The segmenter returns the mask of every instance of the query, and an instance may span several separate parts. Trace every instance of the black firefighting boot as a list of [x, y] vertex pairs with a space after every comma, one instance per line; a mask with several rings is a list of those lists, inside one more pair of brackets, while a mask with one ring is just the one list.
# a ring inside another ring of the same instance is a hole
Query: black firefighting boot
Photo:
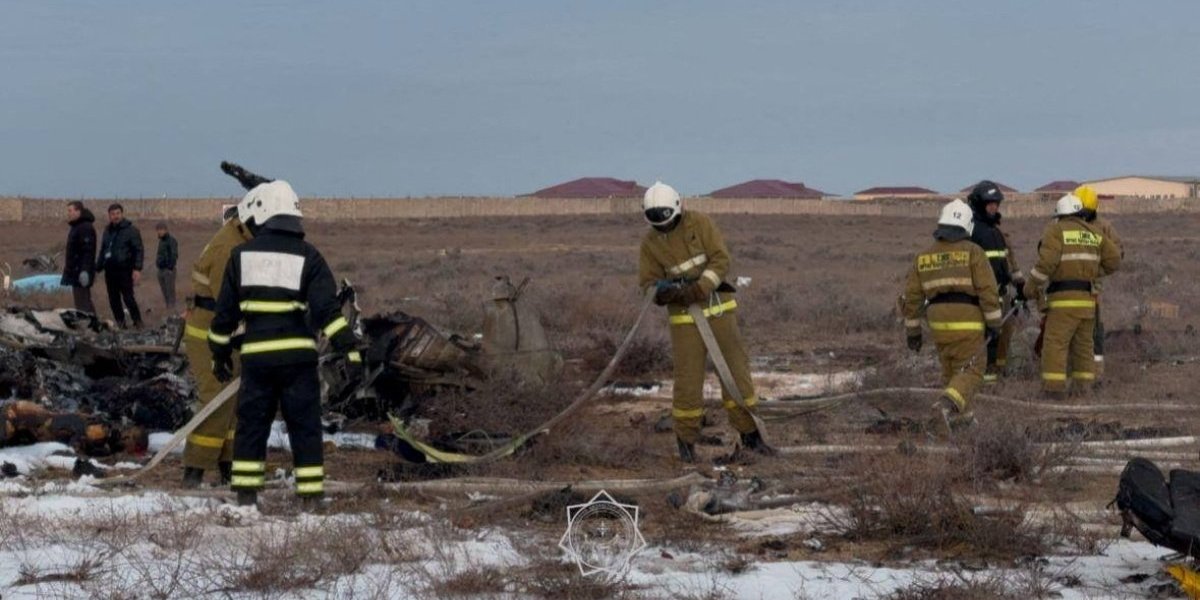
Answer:
[[742, 447], [749, 449], [759, 454], [766, 456], [775, 456], [779, 453], [774, 448], [768, 445], [762, 437], [760, 431], [756, 430], [751, 432], [741, 434], [740, 437]]
[[685, 463], [695, 463], [696, 459], [695, 452], [695, 444], [686, 442], [681, 439], [677, 438], [678, 450], [679, 450], [680, 460]]
[[184, 467], [182, 482], [183, 487], [191, 489], [197, 488], [202, 484], [204, 473], [204, 469], [192, 467]]
[[257, 504], [257, 490], [237, 490], [237, 506], [253, 506]]
[[232, 462], [218, 462], [219, 478], [219, 485], [226, 486], [230, 484], [232, 476]]

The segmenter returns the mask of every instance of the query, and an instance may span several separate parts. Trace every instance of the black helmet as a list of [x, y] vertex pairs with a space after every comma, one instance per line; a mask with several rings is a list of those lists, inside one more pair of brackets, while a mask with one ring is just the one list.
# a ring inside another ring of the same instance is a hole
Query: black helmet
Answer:
[[974, 186], [968, 197], [968, 202], [975, 213], [981, 215], [986, 214], [986, 205], [993, 202], [998, 203], [1002, 202], [1004, 197], [1002, 192], [997, 184], [988, 180], [983, 180]]

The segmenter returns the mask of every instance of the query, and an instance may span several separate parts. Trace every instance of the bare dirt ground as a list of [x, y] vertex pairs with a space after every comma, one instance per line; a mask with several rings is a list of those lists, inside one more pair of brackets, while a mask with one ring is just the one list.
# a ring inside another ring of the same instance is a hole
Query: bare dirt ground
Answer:
[[[994, 445], [1009, 448], [1032, 442], [1190, 435], [1198, 429], [1194, 412], [1157, 412], [1156, 403], [1195, 403], [1195, 380], [1200, 371], [1194, 331], [1200, 306], [1200, 217], [1189, 215], [1132, 215], [1114, 220], [1125, 244], [1125, 265], [1104, 287], [1103, 317], [1110, 334], [1104, 385], [1090, 397], [1070, 400], [1076, 404], [1142, 403], [1145, 408], [1072, 415], [978, 402], [979, 431], [940, 455], [801, 454], [738, 462], [730, 468], [742, 478], [761, 477], [774, 490], [851, 506], [863, 493], [853, 482], [903, 472], [907, 481], [945, 479], [956, 494], [1010, 500], [1029, 506], [1063, 504], [1101, 510], [1116, 490], [1116, 473], [1054, 473], [1039, 463], [1068, 464], [1062, 457], [995, 457]], [[568, 359], [567, 382], [541, 397], [499, 397], [462, 418], [492, 426], [533, 424], [551, 416], [597, 373], [633, 319], [639, 298], [635, 286], [637, 247], [646, 225], [635, 218], [563, 218], [421, 220], [359, 225], [308, 223], [309, 239], [324, 253], [337, 276], [355, 282], [365, 314], [400, 309], [460, 333], [478, 332], [493, 276], [532, 277], [529, 298], [538, 305], [550, 336]], [[937, 387], [937, 365], [929, 346], [917, 357], [906, 351], [895, 305], [912, 255], [928, 244], [933, 226], [928, 220], [842, 217], [720, 216], [718, 220], [735, 260], [733, 274], [754, 279], [738, 298], [743, 335], [758, 370], [816, 373], [869, 368], [863, 387]], [[653, 423], [670, 409], [668, 398], [617, 396], [602, 397], [582, 417], [543, 438], [514, 460], [463, 470], [463, 474], [547, 480], [674, 477], [682, 473], [670, 433], [653, 433]], [[733, 529], [669, 507], [664, 494], [640, 495], [647, 538], [682, 544], [724, 540], [763, 560], [854, 556], [883, 560], [927, 554], [934, 557], [988, 555], [970, 544], [912, 551], [867, 535], [843, 537], [818, 552], [787, 536], [743, 542]], [[832, 409], [770, 422], [774, 445], [786, 447], [820, 444], [897, 446], [903, 442], [926, 443], [925, 434], [908, 430], [900, 417], [925, 418], [928, 399], [902, 396], [847, 403]], [[518, 523], [556, 535], [562, 522], [540, 517], [527, 501], [478, 512], [442, 497], [368, 489], [369, 493], [334, 501], [348, 510], [371, 498], [401, 501], [433, 510], [447, 508], [459, 524]], [[624, 382], [646, 382], [670, 378], [665, 318], [655, 312], [621, 372]], [[1037, 367], [1029, 358], [1037, 315], [1021, 321], [1010, 377], [985, 392], [1038, 403]], [[12, 262], [55, 245], [67, 230], [62, 224], [4, 225], [0, 239], [0, 259]], [[335, 480], [369, 483], [397, 461], [382, 452], [339, 450], [329, 455], [328, 471]], [[181, 250], [179, 290], [187, 295], [187, 269], [215, 228], [209, 224], [181, 223], [172, 226]], [[1005, 221], [1023, 270], [1031, 269], [1044, 220]], [[704, 447], [702, 472], [711, 472], [710, 459], [731, 453], [736, 436], [715, 409], [710, 431], [723, 445]], [[149, 265], [138, 294], [153, 323], [161, 318], [163, 306]], [[150, 485], [173, 490], [177, 474], [170, 463]], [[150, 224], [140, 222], [151, 263], [154, 243]], [[93, 293], [102, 315], [108, 315], [102, 282]], [[1196, 468], [1196, 445], [1180, 448], [1191, 456], [1183, 466]], [[1117, 521], [1110, 517], [1101, 521], [1115, 535]], [[286, 465], [288, 456], [278, 453], [271, 462]]]

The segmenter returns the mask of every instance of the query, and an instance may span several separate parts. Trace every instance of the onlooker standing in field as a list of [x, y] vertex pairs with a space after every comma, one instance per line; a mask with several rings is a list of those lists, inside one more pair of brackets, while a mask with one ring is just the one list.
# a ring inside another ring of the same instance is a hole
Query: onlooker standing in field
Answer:
[[713, 221], [703, 213], [682, 211], [679, 194], [671, 187], [658, 182], [646, 191], [643, 202], [644, 217], [652, 228], [643, 238], [640, 249], [639, 284], [642, 289], [658, 285], [654, 303], [668, 308], [674, 368], [674, 391], [672, 417], [681, 461], [695, 462], [695, 444], [699, 440], [704, 412], [703, 393], [707, 349], [689, 309], [692, 304], [700, 304], [747, 408], [740, 406], [722, 383], [723, 400], [730, 422], [739, 433], [742, 446], [760, 454], [772, 455], [776, 452], [766, 443], [747, 409], [753, 409], [758, 401], [750, 374], [749, 363], [737, 325], [734, 287], [724, 281], [731, 259], [720, 232]]
[[65, 263], [61, 284], [72, 288], [75, 309], [95, 314], [95, 308], [91, 296], [91, 287], [94, 283], [96, 264], [96, 234], [94, 225], [95, 219], [93, 213], [77, 200], [67, 204], [68, 224], [70, 228], [65, 249]]
[[176, 279], [176, 265], [179, 257], [177, 240], [169, 232], [166, 222], [159, 222], [156, 226], [156, 232], [159, 240], [158, 244], [156, 262], [158, 280], [168, 312], [174, 312], [176, 299], [175, 283]]
[[142, 327], [142, 317], [135, 298], [134, 287], [140, 280], [144, 257], [143, 244], [140, 233], [123, 215], [123, 207], [119, 204], [111, 204], [108, 209], [109, 224], [106, 228], [103, 236], [97, 270], [105, 272], [105, 279], [110, 307], [117, 325], [122, 328], [126, 327], [125, 308], [128, 308], [134, 327]]

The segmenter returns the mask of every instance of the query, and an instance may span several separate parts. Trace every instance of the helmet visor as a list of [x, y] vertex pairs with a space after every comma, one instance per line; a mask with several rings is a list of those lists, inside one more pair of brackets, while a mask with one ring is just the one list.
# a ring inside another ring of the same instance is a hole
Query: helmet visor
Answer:
[[668, 223], [676, 214], [675, 208], [670, 207], [653, 207], [645, 210], [645, 217], [650, 224], [659, 225]]

